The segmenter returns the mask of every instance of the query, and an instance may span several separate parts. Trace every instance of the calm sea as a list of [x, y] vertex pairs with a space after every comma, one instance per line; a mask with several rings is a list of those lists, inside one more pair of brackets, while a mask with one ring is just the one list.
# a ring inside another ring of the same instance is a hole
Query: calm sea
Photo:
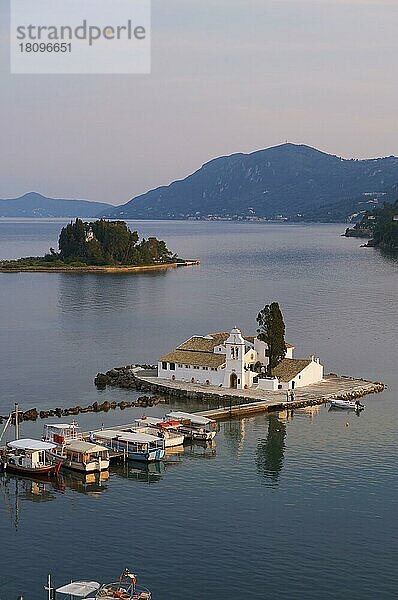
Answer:
[[[374, 600], [396, 598], [398, 458], [397, 443], [398, 391], [398, 260], [361, 247], [359, 240], [341, 238], [344, 225], [282, 225], [190, 222], [138, 222], [129, 224], [144, 236], [158, 235], [183, 257], [201, 259], [200, 267], [134, 275], [0, 274], [0, 414], [6, 415], [17, 400], [23, 408], [85, 405], [94, 401], [131, 399], [136, 393], [119, 390], [96, 391], [92, 380], [98, 371], [133, 362], [151, 362], [191, 335], [240, 327], [247, 335], [255, 332], [255, 315], [267, 303], [276, 299], [282, 307], [287, 327], [287, 340], [296, 344], [296, 356], [320, 355], [327, 371], [384, 381], [389, 386], [384, 394], [366, 397], [366, 410], [358, 417], [321, 408], [316, 412], [256, 417], [222, 424], [215, 449], [193, 446], [148, 469], [131, 464], [113, 470], [108, 481], [88, 481], [67, 472], [56, 487], [8, 476], [0, 477], [0, 600], [15, 600], [20, 593], [28, 600], [42, 600], [48, 571], [59, 586], [73, 578], [113, 581], [126, 566], [138, 573], [139, 580], [153, 590], [154, 600], [321, 599]], [[0, 221], [0, 258], [40, 254], [56, 244], [62, 221]], [[143, 413], [142, 408], [81, 417], [78, 422], [85, 428], [129, 421]], [[23, 425], [24, 437], [40, 434], [43, 422]], [[148, 412], [162, 416], [167, 407], [160, 405]]]

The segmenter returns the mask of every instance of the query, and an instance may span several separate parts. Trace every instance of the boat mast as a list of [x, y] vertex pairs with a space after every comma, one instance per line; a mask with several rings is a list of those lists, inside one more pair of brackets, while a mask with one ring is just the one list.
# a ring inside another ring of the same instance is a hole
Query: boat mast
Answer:
[[0, 435], [0, 442], [12, 420], [12, 412], [11, 412], [8, 418], [1, 434]]
[[19, 404], [17, 403], [15, 403], [15, 439], [18, 440], [19, 438]]
[[44, 587], [45, 590], [49, 592], [48, 593], [47, 600], [52, 600], [53, 596], [52, 591], [53, 593], [53, 590], [51, 580], [51, 576], [49, 573], [47, 581], [47, 586]]

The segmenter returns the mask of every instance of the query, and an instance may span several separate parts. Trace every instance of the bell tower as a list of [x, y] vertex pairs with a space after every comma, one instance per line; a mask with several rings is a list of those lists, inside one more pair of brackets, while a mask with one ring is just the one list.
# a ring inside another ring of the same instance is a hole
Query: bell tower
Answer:
[[244, 361], [245, 349], [245, 342], [242, 336], [241, 331], [237, 328], [233, 328], [225, 343], [226, 347], [226, 363], [223, 387], [229, 388], [244, 389], [245, 381]]

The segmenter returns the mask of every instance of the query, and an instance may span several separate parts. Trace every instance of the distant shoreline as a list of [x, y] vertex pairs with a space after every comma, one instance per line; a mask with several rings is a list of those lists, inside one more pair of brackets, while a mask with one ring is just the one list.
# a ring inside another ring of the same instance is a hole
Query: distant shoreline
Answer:
[[20, 266], [14, 265], [6, 267], [0, 265], [0, 273], [16, 273], [20, 272], [39, 273], [76, 273], [89, 274], [126, 273], [157, 270], [176, 268], [182, 266], [190, 266], [199, 265], [201, 261], [194, 259], [196, 260], [188, 260], [181, 262], [167, 263], [154, 265], [138, 266], [117, 266], [113, 265], [105, 266], [70, 266], [60, 267]]

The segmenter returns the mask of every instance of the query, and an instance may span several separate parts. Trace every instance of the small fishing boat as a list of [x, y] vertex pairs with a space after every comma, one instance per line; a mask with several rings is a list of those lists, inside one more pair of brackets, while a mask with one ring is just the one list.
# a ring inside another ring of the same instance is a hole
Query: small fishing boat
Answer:
[[137, 586], [137, 580], [136, 575], [132, 573], [127, 569], [120, 575], [118, 582], [102, 585], [98, 591], [96, 596], [96, 600], [113, 600], [116, 598], [127, 600], [151, 600], [152, 596], [150, 591], [148, 589]]
[[360, 411], [362, 410], [366, 407], [358, 401], [360, 400], [353, 401], [349, 400], [338, 399], [330, 400], [330, 404], [331, 408], [334, 408], [346, 410], [353, 410]]
[[86, 473], [90, 473], [109, 469], [109, 451], [101, 445], [85, 441], [76, 422], [72, 422], [72, 424], [46, 424], [44, 428], [43, 441], [53, 444], [54, 448], [47, 451], [49, 455], [56, 459], [61, 460], [64, 467]]
[[9, 442], [5, 448], [0, 449], [0, 462], [4, 470], [24, 475], [45, 476], [58, 473], [62, 463], [60, 460], [56, 462], [49, 457], [47, 452], [54, 450], [54, 444], [47, 443], [39, 440], [29, 439], [22, 439]]
[[166, 414], [164, 420], [171, 420], [180, 424], [179, 429], [187, 438], [202, 441], [209, 441], [215, 438], [216, 432], [216, 421], [199, 415], [178, 411], [173, 411]]
[[151, 600], [152, 596], [148, 589], [137, 586], [137, 576], [126, 569], [120, 576], [117, 582], [106, 584], [101, 584], [95, 581], [73, 581], [56, 589], [53, 588], [50, 575], [48, 576], [47, 585], [44, 590], [47, 590], [47, 599], [51, 600], [60, 594], [67, 596], [72, 599], [75, 598], [85, 598], [88, 600], [113, 600], [117, 599], [130, 600]]
[[157, 436], [144, 433], [126, 432], [115, 429], [109, 429], [107, 430], [101, 430], [90, 433], [90, 440], [107, 448], [114, 455], [124, 456], [128, 459], [148, 462], [160, 460], [165, 456], [165, 440]]

